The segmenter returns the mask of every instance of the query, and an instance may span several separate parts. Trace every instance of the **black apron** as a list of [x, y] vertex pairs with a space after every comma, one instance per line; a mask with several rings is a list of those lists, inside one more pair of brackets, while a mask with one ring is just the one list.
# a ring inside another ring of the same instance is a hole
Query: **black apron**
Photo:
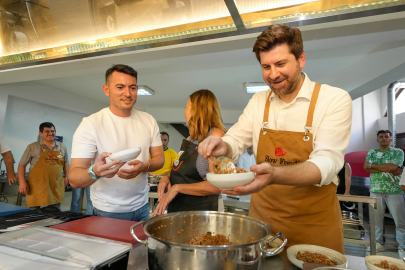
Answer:
[[[173, 165], [170, 175], [170, 182], [172, 186], [179, 184], [189, 184], [198, 183], [204, 181], [197, 170], [196, 163], [198, 155], [197, 144], [184, 139], [182, 143], [181, 148]], [[187, 211], [218, 211], [218, 199], [219, 195], [197, 196], [190, 195], [179, 193], [170, 203], [168, 206], [168, 213], [172, 212]]]

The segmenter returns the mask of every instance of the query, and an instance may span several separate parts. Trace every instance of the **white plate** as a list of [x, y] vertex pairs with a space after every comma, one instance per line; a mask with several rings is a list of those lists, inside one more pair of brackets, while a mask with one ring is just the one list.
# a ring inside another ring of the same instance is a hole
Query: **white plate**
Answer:
[[255, 175], [253, 172], [248, 172], [244, 173], [228, 174], [223, 174], [207, 173], [206, 177], [209, 182], [214, 186], [220, 189], [225, 190], [232, 190], [236, 186], [245, 185], [249, 183], [254, 179]]
[[374, 265], [375, 264], [381, 263], [381, 261], [386, 260], [391, 265], [393, 264], [400, 268], [405, 269], [405, 263], [401, 260], [396, 258], [385, 256], [374, 255], [370, 255], [365, 258], [365, 262], [368, 269], [373, 270], [380, 270], [384, 268], [380, 268]]
[[133, 160], [137, 158], [141, 152], [141, 147], [137, 147], [135, 148], [129, 149], [115, 153], [112, 154], [108, 157], [113, 161], [118, 159], [122, 162], [127, 162]]
[[301, 252], [308, 251], [312, 253], [318, 253], [326, 256], [330, 259], [333, 259], [340, 263], [339, 265], [335, 266], [336, 267], [342, 268], [347, 267], [347, 261], [346, 257], [342, 254], [334, 250], [327, 248], [319, 246], [313, 245], [306, 245], [300, 244], [302, 245], [294, 245], [288, 248], [287, 251], [287, 256], [288, 258], [293, 264], [301, 269], [303, 269], [303, 261], [297, 259], [296, 256], [299, 250]]

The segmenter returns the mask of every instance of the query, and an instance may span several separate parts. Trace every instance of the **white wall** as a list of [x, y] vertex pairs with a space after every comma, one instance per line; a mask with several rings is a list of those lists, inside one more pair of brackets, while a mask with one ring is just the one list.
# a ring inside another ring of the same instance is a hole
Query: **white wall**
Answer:
[[351, 138], [349, 146], [345, 153], [360, 151], [368, 151], [369, 149], [378, 147], [378, 143], [376, 141], [376, 132], [380, 129], [378, 123], [378, 119], [382, 118], [382, 100], [383, 100], [380, 89], [377, 90], [357, 99], [353, 101], [353, 112], [352, 121]]

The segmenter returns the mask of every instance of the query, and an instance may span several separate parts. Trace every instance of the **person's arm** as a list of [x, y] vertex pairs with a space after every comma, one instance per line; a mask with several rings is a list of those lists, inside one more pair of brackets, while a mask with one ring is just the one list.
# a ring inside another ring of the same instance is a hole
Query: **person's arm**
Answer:
[[65, 187], [69, 184], [68, 183], [69, 175], [68, 177], [69, 171], [69, 163], [67, 162], [64, 163], [64, 169], [63, 167], [65, 175], [64, 181]]
[[18, 167], [18, 172], [19, 186], [19, 190], [18, 188], [19, 193], [23, 194], [27, 194], [29, 190], [29, 187], [27, 182], [26, 181], [25, 177], [26, 169], [26, 165], [23, 165], [19, 164]]
[[384, 164], [371, 164], [371, 169], [378, 170], [376, 171], [383, 172], [394, 172], [399, 168], [398, 165], [391, 163], [388, 163]]
[[10, 185], [18, 180], [17, 176], [14, 170], [14, 159], [11, 151], [7, 151], [7, 152], [2, 153], [4, 163], [6, 167], [7, 176], [9, 184]]
[[118, 171], [117, 175], [121, 178], [126, 179], [130, 179], [134, 178], [140, 174], [142, 173], [153, 172], [163, 167], [164, 163], [164, 156], [163, 147], [161, 146], [157, 146], [153, 147], [149, 147], [151, 148], [149, 149], [151, 158], [149, 161], [143, 162], [139, 160], [135, 160], [127, 163], [129, 164], [127, 165], [132, 165], [133, 167], [129, 169], [123, 169]]
[[[204, 196], [218, 194], [220, 193], [220, 190], [207, 181], [201, 181], [201, 182], [189, 184], [177, 184], [168, 188], [168, 192], [163, 196], [163, 184], [159, 191], [160, 184], [159, 183], [158, 192], [159, 204], [156, 208], [152, 215], [153, 216], [163, 214], [170, 202], [180, 193], [195, 196]], [[210, 137], [213, 136], [221, 137], [225, 134], [221, 130], [217, 129], [213, 131]], [[209, 158], [209, 171], [213, 173], [213, 165], [211, 160]], [[164, 179], [166, 185], [170, 177]]]
[[344, 195], [350, 195], [351, 179], [352, 171], [350, 165], [347, 163], [345, 163], [345, 187], [346, 189]]

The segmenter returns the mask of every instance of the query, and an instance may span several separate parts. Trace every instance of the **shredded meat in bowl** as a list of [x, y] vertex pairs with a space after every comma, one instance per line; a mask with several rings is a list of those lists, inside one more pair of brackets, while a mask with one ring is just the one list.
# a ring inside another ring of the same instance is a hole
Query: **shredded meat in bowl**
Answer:
[[399, 268], [399, 267], [393, 264], [390, 265], [388, 261], [386, 260], [381, 261], [379, 264], [373, 264], [376, 266], [383, 269], [390, 270], [404, 270], [403, 268]]
[[318, 264], [328, 266], [334, 266], [338, 265], [338, 262], [336, 260], [330, 259], [326, 256], [322, 254], [318, 253], [314, 253], [307, 251], [303, 251], [305, 252], [298, 252], [296, 256], [296, 258], [300, 260], [305, 262]]

